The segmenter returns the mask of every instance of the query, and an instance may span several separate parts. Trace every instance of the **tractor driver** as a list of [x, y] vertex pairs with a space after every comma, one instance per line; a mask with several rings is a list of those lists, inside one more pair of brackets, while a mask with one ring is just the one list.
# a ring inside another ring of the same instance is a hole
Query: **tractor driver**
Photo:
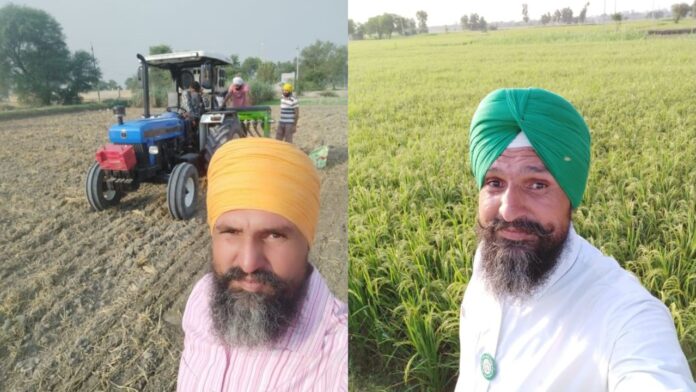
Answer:
[[187, 111], [182, 115], [186, 118], [190, 118], [194, 127], [197, 126], [204, 109], [204, 105], [201, 93], [201, 87], [198, 81], [194, 81], [190, 84], [189, 88], [182, 93], [182, 103], [181, 107]]
[[211, 271], [195, 284], [187, 302], [182, 322], [185, 338], [178, 376], [178, 391], [347, 391], [348, 371], [347, 306], [332, 295], [318, 270], [308, 262], [308, 253], [315, 237], [320, 205], [320, 179], [308, 156], [292, 144], [267, 138], [244, 138], [227, 142], [214, 153], [208, 170], [207, 215], [212, 245]]
[[241, 77], [238, 76], [233, 78], [233, 81], [229, 88], [226, 96], [222, 106], [232, 108], [251, 106], [250, 88], [244, 81]]

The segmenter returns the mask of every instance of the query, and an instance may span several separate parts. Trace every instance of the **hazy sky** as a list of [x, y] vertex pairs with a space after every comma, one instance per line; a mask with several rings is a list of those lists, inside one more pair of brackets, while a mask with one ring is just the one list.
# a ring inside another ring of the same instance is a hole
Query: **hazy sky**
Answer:
[[330, 41], [342, 45], [347, 43], [347, 0], [237, 0], [233, 1], [215, 0], [52, 0], [0, 0], [0, 7], [10, 3], [42, 9], [55, 18], [62, 26], [67, 45], [71, 51], [82, 49], [89, 51], [92, 44], [105, 80], [113, 79], [122, 85], [127, 77], [134, 75], [139, 64], [136, 58], [137, 53], [147, 54], [150, 46], [167, 43], [174, 50], [203, 50], [224, 55], [237, 54], [241, 57], [259, 56], [266, 60], [279, 61], [293, 60], [297, 47], [306, 47], [317, 40]]
[[[424, 10], [428, 13], [428, 25], [432, 26], [458, 23], [461, 16], [476, 13], [485, 17], [487, 21], [516, 21], [522, 19], [522, 3], [528, 3], [529, 15], [531, 19], [539, 19], [542, 14], [566, 7], [573, 9], [574, 14], [578, 14], [587, 0], [491, 0], [466, 0], [462, 1], [442, 0], [348, 0], [348, 16], [357, 22], [364, 22], [370, 17], [387, 12], [414, 18], [417, 11]], [[589, 0], [588, 15], [601, 15], [606, 8], [606, 13], [613, 13], [615, 3], [617, 11], [642, 11], [646, 10], [670, 8], [673, 3], [682, 1], [672, 0]]]

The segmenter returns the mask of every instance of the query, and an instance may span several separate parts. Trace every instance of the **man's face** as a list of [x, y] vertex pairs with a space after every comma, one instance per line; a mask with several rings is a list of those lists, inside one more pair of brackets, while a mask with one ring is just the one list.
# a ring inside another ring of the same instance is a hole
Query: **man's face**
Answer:
[[488, 169], [483, 186], [479, 194], [479, 204], [477, 232], [482, 242], [482, 249], [484, 277], [496, 296], [506, 294], [515, 297], [525, 297], [532, 293], [534, 289], [543, 283], [555, 266], [568, 232], [571, 215], [570, 202], [565, 193], [531, 147], [507, 149]]
[[296, 226], [291, 222], [277, 214], [258, 210], [234, 210], [222, 214], [215, 223], [212, 235], [212, 267], [215, 277], [215, 287], [211, 302], [214, 325], [220, 337], [231, 345], [258, 346], [277, 339], [295, 318], [304, 294], [306, 280], [310, 267], [307, 261], [309, 249], [308, 242]]
[[241, 90], [242, 89], [242, 85], [235, 84], [234, 86], [234, 90], [237, 91]]

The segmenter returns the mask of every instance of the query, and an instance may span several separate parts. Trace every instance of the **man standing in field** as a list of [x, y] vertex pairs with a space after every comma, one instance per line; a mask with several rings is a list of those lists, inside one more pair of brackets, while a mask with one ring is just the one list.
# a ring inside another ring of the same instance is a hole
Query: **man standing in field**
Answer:
[[687, 362], [678, 342], [672, 318], [666, 307], [643, 288], [638, 280], [576, 233], [571, 222], [572, 211], [579, 206], [585, 189], [590, 163], [590, 134], [583, 118], [570, 103], [560, 96], [542, 89], [501, 89], [491, 93], [481, 102], [472, 120], [470, 131], [470, 157], [473, 172], [480, 190], [476, 232], [480, 240], [474, 261], [473, 272], [462, 302], [460, 320], [460, 371], [456, 391], [501, 391], [524, 390], [557, 391], [631, 391], [696, 390]]
[[297, 99], [293, 95], [293, 88], [291, 84], [285, 83], [282, 88], [282, 93], [283, 95], [280, 100], [280, 118], [276, 134], [276, 139], [285, 141], [289, 143], [293, 142], [293, 136], [296, 131], [297, 124], [299, 117], [299, 108]]
[[247, 138], [227, 142], [214, 154], [208, 170], [207, 217], [212, 239], [211, 271], [196, 284], [187, 302], [182, 324], [185, 337], [178, 378], [178, 391], [347, 391], [347, 306], [332, 296], [320, 273], [308, 262], [308, 253], [314, 238], [319, 212], [319, 177], [309, 157], [292, 144], [264, 138]]

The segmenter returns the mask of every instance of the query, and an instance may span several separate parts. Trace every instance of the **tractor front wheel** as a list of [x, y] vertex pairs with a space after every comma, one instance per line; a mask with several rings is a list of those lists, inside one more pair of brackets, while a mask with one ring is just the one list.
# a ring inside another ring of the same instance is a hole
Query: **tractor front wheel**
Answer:
[[123, 195], [123, 192], [118, 190], [109, 189], [105, 180], [105, 175], [98, 162], [94, 162], [89, 169], [86, 181], [86, 192], [87, 198], [90, 204], [95, 211], [101, 211], [109, 207], [118, 203]]
[[175, 166], [169, 178], [167, 188], [167, 200], [169, 211], [172, 217], [176, 219], [183, 220], [189, 219], [194, 215], [199, 191], [199, 179], [197, 170], [195, 166], [189, 163], [181, 163]]

